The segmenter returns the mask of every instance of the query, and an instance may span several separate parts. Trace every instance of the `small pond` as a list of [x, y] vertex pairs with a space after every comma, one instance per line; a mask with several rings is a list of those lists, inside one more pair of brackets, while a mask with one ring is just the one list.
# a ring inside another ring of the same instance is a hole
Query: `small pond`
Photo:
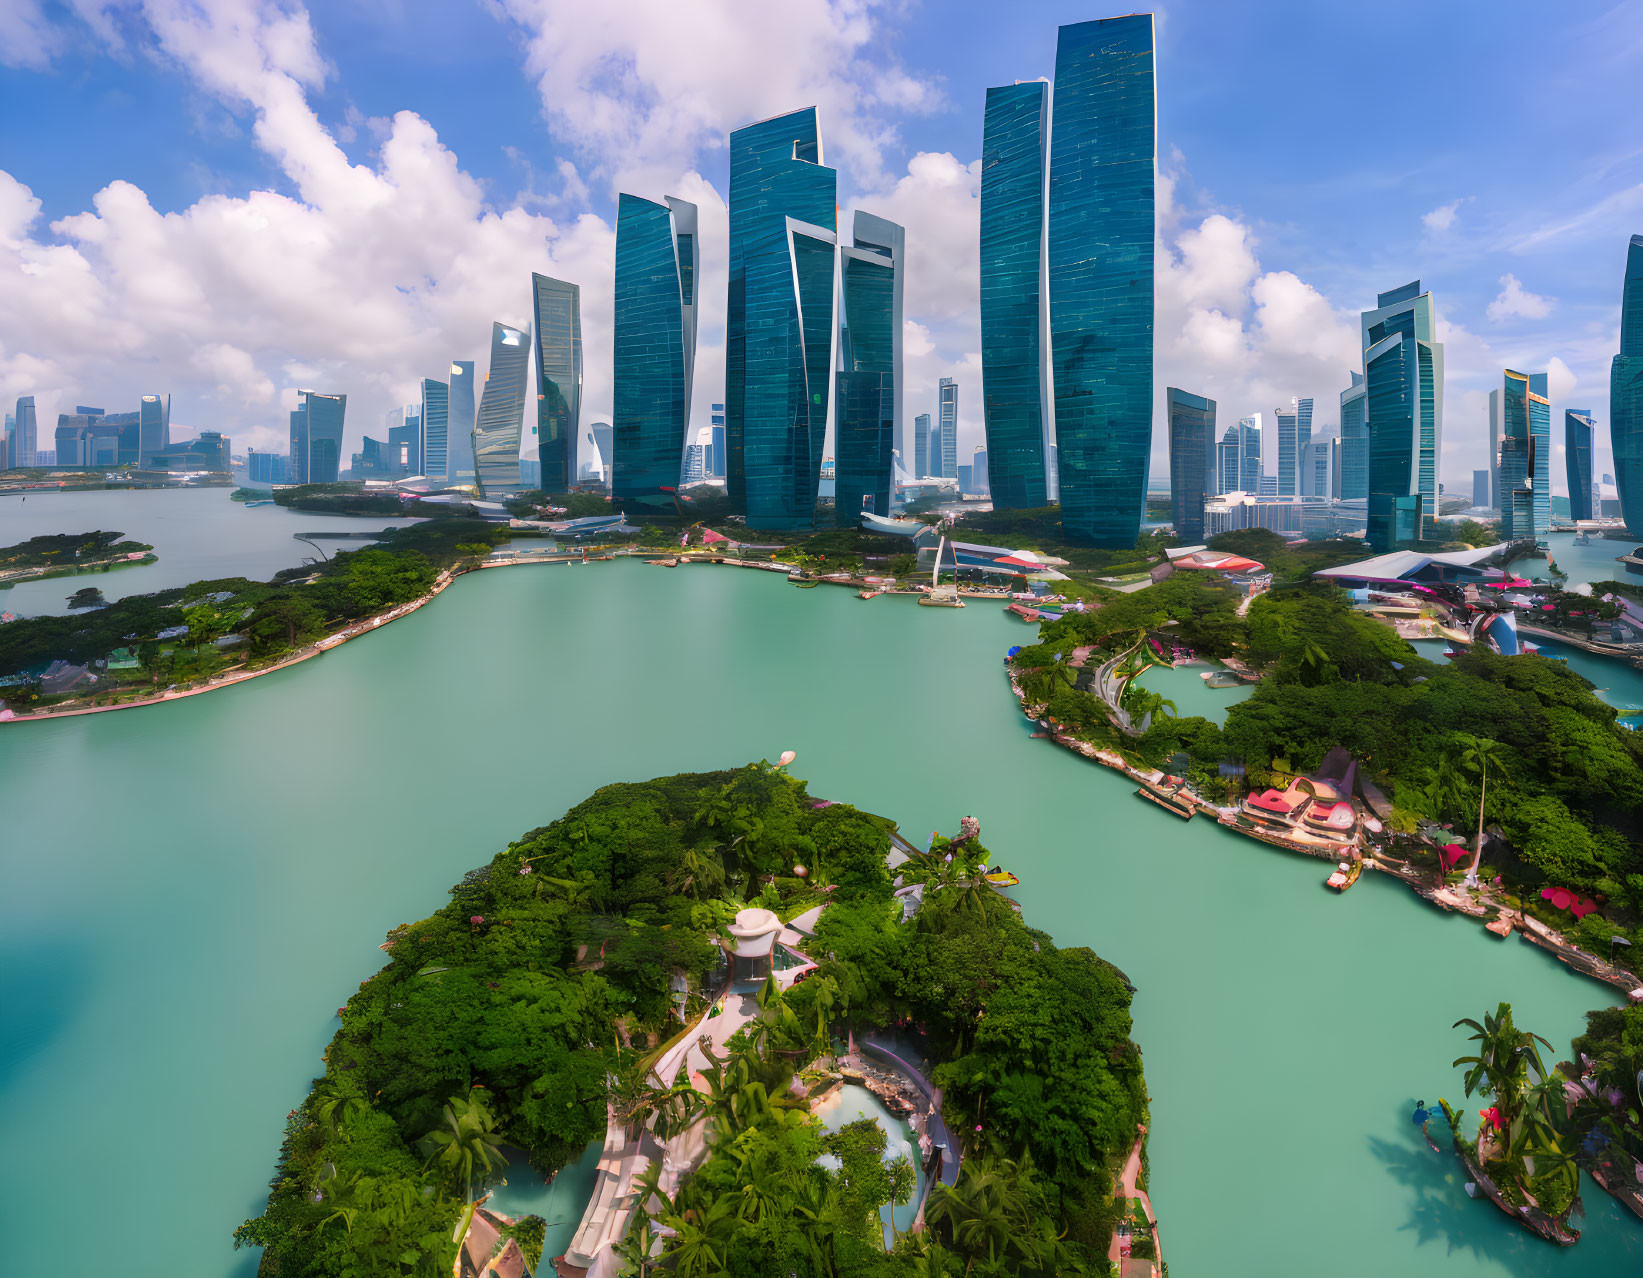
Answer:
[[602, 1140], [591, 1143], [578, 1159], [562, 1168], [550, 1183], [544, 1183], [542, 1175], [530, 1166], [524, 1151], [508, 1146], [502, 1151], [510, 1162], [504, 1174], [507, 1183], [494, 1186], [485, 1207], [517, 1220], [528, 1215], [541, 1216], [546, 1223], [542, 1273], [552, 1273], [551, 1260], [563, 1254], [569, 1246], [592, 1194], [603, 1146]]
[[1222, 669], [1219, 663], [1196, 660], [1171, 667], [1154, 666], [1140, 676], [1144, 687], [1175, 703], [1178, 718], [1202, 717], [1218, 725], [1223, 724], [1230, 706], [1249, 697], [1253, 691], [1253, 685], [1243, 684], [1227, 688], [1211, 688], [1203, 676], [1207, 673]]
[[[817, 1105], [815, 1112], [828, 1132], [835, 1132], [847, 1124], [864, 1117], [874, 1119], [887, 1135], [884, 1162], [891, 1163], [898, 1157], [906, 1157], [915, 1170], [915, 1188], [907, 1204], [893, 1208], [887, 1203], [880, 1210], [881, 1219], [885, 1222], [885, 1239], [887, 1247], [892, 1244], [891, 1222], [897, 1232], [905, 1232], [911, 1227], [924, 1193], [927, 1179], [913, 1132], [907, 1123], [891, 1114], [873, 1093], [863, 1086], [847, 1083], [837, 1088]], [[829, 1165], [837, 1167], [837, 1159], [828, 1154]]]

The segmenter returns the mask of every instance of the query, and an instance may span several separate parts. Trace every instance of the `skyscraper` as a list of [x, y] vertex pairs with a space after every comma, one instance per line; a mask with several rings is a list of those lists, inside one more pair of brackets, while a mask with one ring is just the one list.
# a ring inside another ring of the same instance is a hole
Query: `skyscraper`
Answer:
[[1434, 340], [1433, 298], [1416, 281], [1378, 296], [1377, 307], [1362, 314], [1361, 328], [1367, 386], [1366, 413], [1370, 438], [1368, 541], [1382, 553], [1421, 537], [1424, 521], [1437, 515], [1438, 463], [1441, 452], [1443, 393], [1443, 346]]
[[523, 407], [529, 378], [530, 349], [528, 332], [493, 321], [489, 371], [483, 387], [473, 436], [477, 481], [483, 496], [493, 501], [520, 491], [522, 482], [520, 464]]
[[930, 414], [920, 414], [915, 417], [914, 428], [914, 478], [921, 479], [927, 477], [930, 472], [930, 462], [931, 418]]
[[1488, 398], [1489, 412], [1488, 458], [1490, 481], [1490, 498], [1487, 504], [1496, 509], [1501, 509], [1501, 491], [1499, 470], [1503, 420], [1502, 407], [1502, 392], [1500, 388], [1490, 389]]
[[1143, 512], [1151, 440], [1156, 138], [1153, 17], [1143, 14], [1064, 26], [1058, 31], [1048, 202], [1049, 301], [1062, 524], [1068, 540], [1125, 549], [1135, 544]]
[[726, 333], [727, 490], [733, 511], [744, 514], [752, 529], [799, 530], [813, 527], [833, 370], [837, 174], [824, 166], [814, 107], [737, 129], [730, 137], [729, 262]]
[[138, 465], [143, 468], [147, 467], [154, 453], [169, 446], [170, 442], [169, 431], [170, 395], [162, 396], [156, 395], [145, 395], [141, 397], [138, 411], [139, 423], [139, 448]]
[[906, 232], [898, 225], [858, 210], [854, 224], [855, 245], [840, 248], [841, 298], [839, 345], [842, 368], [839, 373], [836, 406], [835, 525], [842, 528], [857, 527], [863, 509], [882, 515], [889, 514], [892, 492], [892, 466], [897, 434], [897, 402], [900, 395], [900, 313]]
[[891, 370], [894, 380], [894, 430], [893, 447], [904, 451], [908, 441], [909, 424], [904, 414], [903, 335], [906, 253], [906, 232], [903, 226], [877, 215], [857, 210], [852, 223], [853, 248], [875, 252], [891, 261], [893, 268], [891, 299]]
[[1339, 496], [1341, 500], [1365, 500], [1369, 493], [1369, 435], [1366, 415], [1367, 389], [1363, 375], [1354, 371], [1350, 373], [1351, 386], [1340, 394], [1341, 434], [1341, 454]]
[[1238, 487], [1244, 491], [1253, 494], [1260, 492], [1262, 472], [1262, 415], [1257, 413], [1241, 419], [1238, 424], [1240, 435], [1240, 463]]
[[986, 449], [978, 448], [973, 451], [972, 462], [972, 478], [977, 495], [990, 496], [989, 454]]
[[454, 361], [450, 367], [448, 406], [446, 484], [455, 487], [472, 487], [478, 482], [474, 446], [474, 431], [476, 418], [475, 377], [475, 361]]
[[1306, 486], [1302, 479], [1302, 460], [1311, 435], [1312, 399], [1292, 398], [1288, 413], [1279, 408], [1274, 410], [1277, 432], [1277, 494], [1281, 496], [1301, 496]]
[[1611, 366], [1610, 419], [1616, 481], [1622, 519], [1630, 536], [1643, 537], [1643, 235], [1633, 235], [1630, 240], [1624, 277], [1620, 327], [1620, 349]]
[[1242, 423], [1233, 423], [1227, 427], [1216, 447], [1215, 491], [1218, 495], [1241, 490]]
[[942, 377], [938, 387], [939, 426], [941, 441], [939, 476], [946, 478], [956, 478], [957, 450], [957, 406], [958, 388], [954, 379]]
[[726, 472], [725, 415], [725, 406], [721, 403], [711, 404], [711, 459], [709, 472], [712, 476], [723, 478]]
[[309, 484], [334, 483], [338, 481], [347, 397], [343, 394], [333, 395], [307, 390], [298, 390], [298, 407], [290, 413], [290, 477], [293, 484]]
[[618, 207], [614, 303], [613, 500], [631, 515], [673, 514], [690, 420], [697, 327], [696, 284], [699, 272], [696, 205], [670, 197], [661, 204], [623, 192]]
[[[538, 388], [536, 421], [533, 433], [538, 464], [532, 477], [537, 487], [550, 492], [565, 492], [575, 483], [575, 445], [580, 429], [580, 404], [583, 374], [579, 286], [532, 273], [537, 381]], [[689, 211], [689, 245], [681, 242], [679, 251], [691, 254], [691, 290], [695, 274], [694, 205], [679, 204]], [[688, 418], [688, 374], [694, 358], [695, 312], [693, 303], [689, 313], [690, 343], [687, 370], [685, 410]]]
[[17, 398], [16, 405], [12, 464], [17, 467], [32, 467], [38, 465], [37, 415], [34, 397], [30, 395]]
[[448, 440], [450, 388], [448, 383], [432, 379], [422, 379], [422, 406], [423, 440], [422, 449], [423, 473], [435, 486], [444, 485], [448, 471]]
[[1594, 482], [1593, 457], [1595, 434], [1595, 421], [1588, 409], [1567, 409], [1565, 415], [1565, 454], [1567, 479], [1572, 521], [1590, 520], [1596, 518], [1596, 486]]
[[1339, 463], [1340, 443], [1338, 437], [1318, 436], [1309, 439], [1300, 449], [1299, 479], [1300, 489], [1299, 496], [1326, 499], [1334, 496], [1335, 474]]
[[1214, 487], [1215, 450], [1215, 401], [1170, 386], [1166, 391], [1169, 419], [1170, 473], [1172, 518], [1177, 538], [1189, 544], [1201, 541], [1204, 536], [1204, 503]]
[[1489, 507], [1492, 502], [1491, 486], [1492, 482], [1490, 469], [1479, 469], [1473, 471], [1472, 503], [1474, 507]]
[[1502, 535], [1508, 540], [1545, 537], [1550, 529], [1550, 404], [1546, 396], [1547, 374], [1525, 374], [1508, 369], [1504, 373], [1500, 466]]
[[995, 509], [1029, 509], [1047, 505], [1046, 464], [1047, 419], [1044, 260], [1045, 187], [1048, 86], [1039, 80], [988, 89], [985, 108], [980, 201], [980, 306], [984, 428], [987, 442], [989, 478]]

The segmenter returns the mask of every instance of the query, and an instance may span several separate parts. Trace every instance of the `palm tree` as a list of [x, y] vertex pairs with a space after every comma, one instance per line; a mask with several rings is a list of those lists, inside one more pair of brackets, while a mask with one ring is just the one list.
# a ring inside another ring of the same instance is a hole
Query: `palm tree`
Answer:
[[444, 1108], [442, 1125], [423, 1137], [417, 1146], [428, 1158], [430, 1165], [437, 1165], [446, 1182], [454, 1188], [460, 1187], [467, 1206], [455, 1237], [460, 1239], [472, 1215], [474, 1204], [473, 1186], [475, 1169], [480, 1168], [485, 1179], [508, 1164], [500, 1149], [501, 1139], [494, 1120], [485, 1103], [482, 1091], [475, 1090], [466, 1097], [453, 1097]]
[[1468, 875], [1475, 877], [1481, 862], [1481, 854], [1488, 767], [1493, 764], [1497, 772], [1504, 775], [1507, 771], [1503, 757], [1501, 744], [1489, 738], [1469, 737], [1461, 753], [1461, 764], [1467, 771], [1476, 772], [1480, 777], [1480, 796], [1474, 860]]

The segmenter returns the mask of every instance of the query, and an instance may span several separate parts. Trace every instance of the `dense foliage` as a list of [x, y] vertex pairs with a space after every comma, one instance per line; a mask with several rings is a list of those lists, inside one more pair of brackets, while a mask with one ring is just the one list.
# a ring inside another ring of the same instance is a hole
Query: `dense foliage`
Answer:
[[80, 534], [49, 534], [37, 536], [7, 547], [0, 547], [0, 571], [35, 567], [48, 568], [73, 568], [79, 563], [152, 550], [152, 546], [130, 541], [122, 541], [123, 533], [116, 531], [94, 531]]
[[471, 515], [472, 507], [405, 499], [397, 489], [369, 489], [361, 482], [338, 483], [297, 485], [273, 490], [271, 496], [276, 504], [300, 511], [345, 515], [438, 518], [451, 516], [454, 511]]
[[[1127, 1152], [1145, 1101], [1139, 1053], [1129, 1038], [1129, 992], [1120, 974], [1085, 949], [1058, 950], [967, 868], [980, 845], [948, 863], [940, 850], [903, 868], [926, 885], [924, 908], [904, 926], [886, 865], [889, 823], [846, 806], [817, 804], [802, 785], [764, 764], [606, 788], [465, 877], [438, 913], [390, 932], [390, 962], [350, 999], [311, 1095], [290, 1118], [267, 1210], [235, 1234], [240, 1243], [264, 1246], [263, 1274], [340, 1275], [449, 1273], [459, 1215], [501, 1169], [504, 1145], [518, 1147], [540, 1171], [559, 1168], [604, 1134], [607, 1104], [664, 1137], [704, 1120], [711, 1152], [671, 1197], [660, 1192], [658, 1163], [640, 1181], [666, 1234], [663, 1272], [762, 1275], [1101, 1273], [1113, 1215], [1109, 1171]], [[883, 1161], [884, 1132], [861, 1122], [826, 1134], [794, 1083], [807, 1058], [826, 1054], [846, 1025], [868, 1030], [903, 1018], [922, 1024], [952, 1130], [965, 1132], [966, 1169], [955, 1189], [937, 1191], [927, 1206], [931, 1229], [884, 1250], [878, 1207], [912, 1192], [912, 1168]], [[672, 978], [683, 976], [692, 1020], [716, 992], [721, 952], [712, 939], [748, 900], [790, 915], [822, 900], [821, 968], [784, 993], [770, 980], [759, 997], [760, 1013], [708, 1070], [705, 1092], [681, 1078], [659, 1088], [650, 1073], [660, 1045], [681, 1027]], [[640, 1212], [623, 1250], [634, 1272], [653, 1272], [651, 1222]], [[796, 859], [809, 868], [809, 881], [790, 875]]]

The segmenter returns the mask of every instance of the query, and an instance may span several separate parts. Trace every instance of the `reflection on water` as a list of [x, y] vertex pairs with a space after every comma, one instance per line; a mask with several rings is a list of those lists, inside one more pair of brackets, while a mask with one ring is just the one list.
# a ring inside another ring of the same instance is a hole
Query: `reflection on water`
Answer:
[[[923, 1194], [926, 1178], [911, 1128], [888, 1111], [874, 1094], [865, 1087], [847, 1083], [837, 1088], [817, 1105], [815, 1112], [828, 1132], [835, 1132], [847, 1124], [864, 1117], [874, 1119], [886, 1134], [886, 1147], [882, 1158], [887, 1165], [899, 1157], [905, 1157], [915, 1170], [915, 1187], [907, 1203], [893, 1207], [894, 1229], [902, 1233], [911, 1227]], [[879, 1211], [884, 1222], [887, 1245], [891, 1239], [892, 1206], [886, 1203]]]
[[[510, 1163], [503, 1175], [507, 1183], [494, 1186], [486, 1208], [516, 1219], [529, 1215], [541, 1216], [546, 1223], [543, 1257], [547, 1261], [563, 1254], [568, 1247], [592, 1194], [603, 1144], [601, 1140], [591, 1143], [576, 1161], [565, 1166], [550, 1184], [545, 1184], [542, 1175], [530, 1166], [523, 1150], [507, 1147], [502, 1151]], [[544, 1264], [543, 1270], [551, 1273], [551, 1266]]]

